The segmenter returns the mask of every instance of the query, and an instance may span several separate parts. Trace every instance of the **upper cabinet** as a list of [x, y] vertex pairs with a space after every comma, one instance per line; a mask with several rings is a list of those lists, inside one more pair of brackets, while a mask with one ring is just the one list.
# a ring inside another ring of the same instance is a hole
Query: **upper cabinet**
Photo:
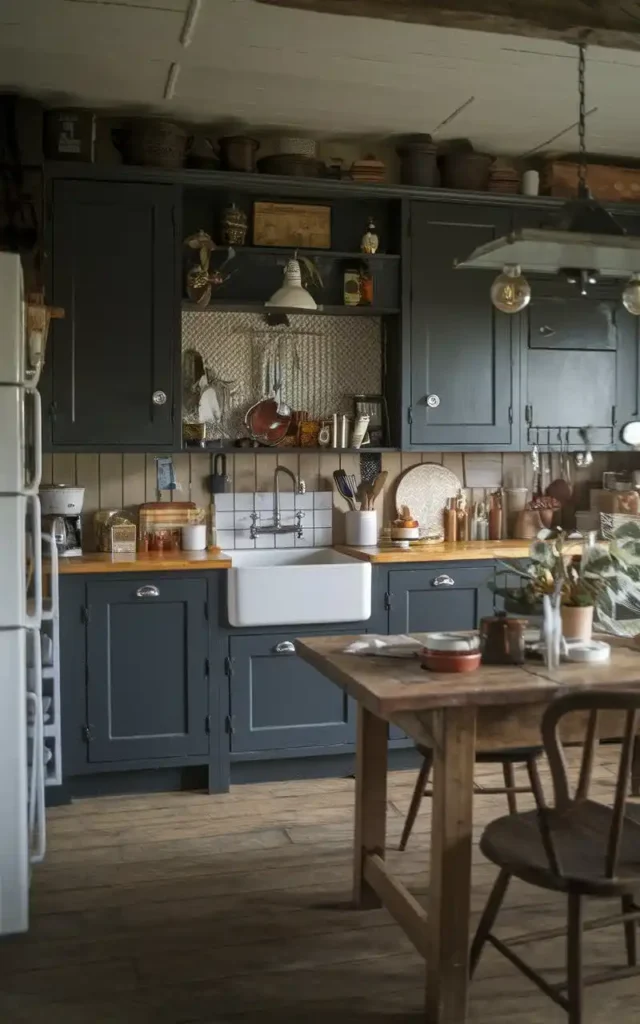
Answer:
[[508, 207], [415, 201], [412, 205], [409, 247], [410, 271], [410, 300], [409, 357], [405, 356], [404, 385], [408, 431], [406, 439], [411, 447], [458, 450], [518, 447], [513, 421], [517, 382], [516, 357], [512, 341], [511, 318], [494, 310], [489, 295], [493, 272], [454, 269], [454, 261], [468, 256], [475, 248], [510, 231], [511, 213]]
[[[522, 358], [522, 377], [520, 418], [522, 425], [522, 447], [535, 442], [557, 444], [559, 440], [572, 446], [581, 444], [579, 428], [589, 428], [590, 443], [597, 448], [610, 449], [618, 446], [621, 425], [636, 414], [638, 401], [638, 320], [624, 309], [621, 298], [624, 281], [604, 280], [590, 287], [588, 296], [581, 296], [575, 285], [570, 285], [563, 275], [544, 277], [529, 274], [527, 278], [532, 286], [532, 297], [528, 309], [512, 319], [520, 334]], [[517, 226], [539, 227], [548, 222], [548, 211], [517, 211], [515, 219]]]
[[51, 301], [65, 309], [65, 319], [55, 322], [49, 342], [44, 393], [51, 400], [44, 443], [54, 448], [114, 449], [172, 447], [180, 441], [180, 414], [174, 405], [180, 394], [176, 378], [179, 356], [180, 321], [179, 264], [181, 255], [177, 221], [179, 190], [174, 185], [92, 181], [54, 180], [52, 184], [52, 209], [50, 251]]

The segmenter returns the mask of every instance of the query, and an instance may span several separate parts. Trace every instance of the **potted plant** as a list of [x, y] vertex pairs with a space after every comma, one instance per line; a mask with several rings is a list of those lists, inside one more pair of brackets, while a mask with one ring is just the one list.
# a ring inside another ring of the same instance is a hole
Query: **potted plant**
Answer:
[[518, 576], [521, 586], [502, 586], [497, 582], [491, 589], [505, 600], [505, 610], [528, 615], [542, 615], [544, 597], [560, 593], [563, 635], [568, 639], [591, 640], [594, 608], [602, 583], [596, 574], [586, 575], [584, 562], [580, 553], [571, 553], [565, 533], [559, 530], [548, 539], [534, 541], [530, 550], [530, 564], [524, 571], [515, 563], [503, 562], [499, 564], [498, 575]]

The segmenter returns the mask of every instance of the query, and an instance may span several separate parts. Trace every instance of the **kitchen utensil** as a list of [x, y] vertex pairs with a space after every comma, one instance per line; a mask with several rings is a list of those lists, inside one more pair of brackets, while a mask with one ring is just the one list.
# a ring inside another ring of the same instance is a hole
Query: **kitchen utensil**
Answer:
[[381, 493], [388, 477], [388, 471], [382, 471], [381, 473], [377, 474], [372, 483], [371, 504], [373, 505]]
[[532, 447], [531, 457], [532, 467], [532, 477], [533, 475], [532, 485], [533, 495], [538, 496], [542, 494], [542, 484], [541, 467], [539, 445], [539, 432], [537, 429], [536, 434], [536, 440]]
[[351, 510], [345, 514], [345, 536], [347, 544], [362, 546], [376, 546], [378, 541], [377, 514], [376, 510]]
[[40, 486], [39, 492], [42, 515], [79, 515], [82, 511], [85, 488], [52, 483]]
[[181, 530], [181, 545], [183, 550], [188, 551], [202, 551], [207, 549], [207, 527], [206, 523], [187, 525], [183, 526]]
[[396, 507], [399, 512], [403, 505], [409, 506], [412, 516], [420, 523], [420, 536], [434, 537], [443, 535], [444, 512], [448, 498], [455, 497], [461, 489], [461, 483], [453, 472], [438, 464], [424, 463], [406, 471], [398, 482], [396, 490]]
[[[553, 478], [546, 489], [546, 495], [559, 501], [561, 505], [569, 502], [572, 495], [572, 490], [564, 478], [563, 473], [563, 468], [564, 454], [562, 444], [562, 433], [558, 429], [558, 435], [560, 446], [559, 465], [560, 463], [560, 477]], [[551, 452], [549, 457], [551, 461]]]
[[503, 611], [497, 615], [483, 618], [480, 623], [480, 633], [482, 660], [484, 664], [523, 664], [525, 655], [525, 642], [524, 631], [528, 623], [527, 620], [508, 617]]
[[341, 469], [333, 471], [334, 481], [338, 491], [343, 498], [347, 501], [351, 510], [356, 512], [355, 495], [348, 481], [346, 472]]
[[225, 493], [228, 482], [227, 471], [227, 462], [225, 453], [218, 452], [214, 457], [213, 462], [213, 472], [210, 477], [210, 494], [216, 494]]
[[575, 463], [578, 468], [585, 468], [589, 466], [593, 463], [593, 455], [590, 448], [589, 435], [589, 427], [579, 429], [579, 434], [584, 446], [584, 451], [575, 453]]

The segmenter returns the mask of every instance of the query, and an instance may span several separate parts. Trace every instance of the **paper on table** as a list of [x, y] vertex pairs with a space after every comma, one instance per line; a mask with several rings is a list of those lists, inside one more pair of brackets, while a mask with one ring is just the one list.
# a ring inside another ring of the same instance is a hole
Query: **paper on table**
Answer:
[[424, 646], [423, 642], [407, 635], [376, 636], [372, 634], [363, 636], [345, 647], [344, 653], [363, 655], [372, 655], [401, 658], [411, 658], [416, 656]]

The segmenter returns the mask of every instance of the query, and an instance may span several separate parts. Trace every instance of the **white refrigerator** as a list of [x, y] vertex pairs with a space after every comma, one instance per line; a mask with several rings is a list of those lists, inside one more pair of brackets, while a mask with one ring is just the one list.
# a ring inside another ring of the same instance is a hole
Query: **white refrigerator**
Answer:
[[28, 928], [30, 866], [45, 856], [44, 737], [40, 627], [43, 615], [43, 571], [40, 505], [38, 495], [41, 473], [41, 405], [37, 388], [42, 360], [42, 338], [35, 334], [28, 338], [22, 271], [18, 255], [0, 252], [0, 935], [21, 932]]

